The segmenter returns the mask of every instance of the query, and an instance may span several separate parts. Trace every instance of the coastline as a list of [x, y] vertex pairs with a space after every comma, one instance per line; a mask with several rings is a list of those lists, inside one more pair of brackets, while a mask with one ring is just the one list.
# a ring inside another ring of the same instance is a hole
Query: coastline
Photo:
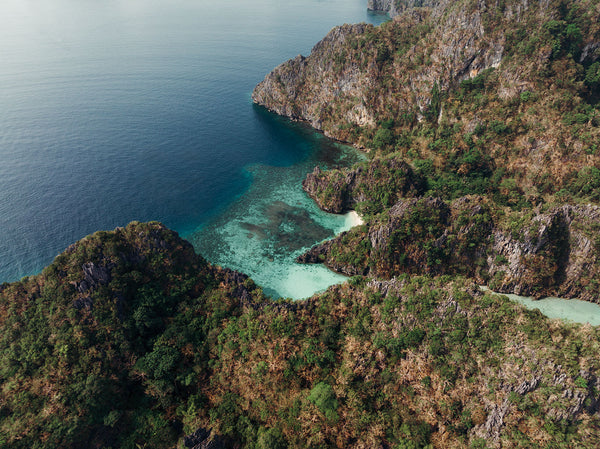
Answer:
[[600, 326], [600, 305], [574, 298], [573, 299], [553, 297], [547, 297], [540, 299], [508, 293], [495, 292], [486, 286], [480, 286], [481, 291], [495, 295], [504, 296], [514, 302], [521, 304], [529, 310], [538, 310], [545, 316], [552, 319], [559, 319], [565, 321], [596, 326]]
[[359, 226], [364, 224], [364, 221], [360, 215], [355, 211], [351, 211], [344, 214], [345, 222], [344, 227], [341, 231], [336, 234], [337, 235], [342, 232], [347, 231], [354, 227]]

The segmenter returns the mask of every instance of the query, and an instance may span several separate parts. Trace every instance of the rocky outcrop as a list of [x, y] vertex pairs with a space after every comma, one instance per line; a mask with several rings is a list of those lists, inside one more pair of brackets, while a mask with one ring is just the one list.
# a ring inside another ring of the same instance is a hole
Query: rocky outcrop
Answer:
[[460, 273], [474, 276], [478, 275], [480, 268], [473, 261], [484, 257], [487, 240], [491, 231], [492, 224], [488, 209], [483, 199], [476, 197], [464, 197], [449, 205], [438, 198], [418, 198], [400, 200], [381, 217], [376, 217], [365, 226], [354, 229], [335, 238], [316, 246], [303, 256], [299, 257], [297, 261], [306, 263], [323, 262], [333, 270], [349, 275], [369, 275], [387, 278], [403, 273], [429, 273], [433, 274]]
[[[598, 328], [554, 322], [496, 295], [484, 295], [475, 282], [459, 277], [398, 276], [387, 279], [358, 277], [305, 301], [267, 300], [248, 278], [233, 271], [210, 266], [192, 252], [187, 243], [158, 223], [134, 223], [120, 230], [93, 234], [59, 256], [42, 274], [5, 285], [0, 293], [0, 345], [3, 354], [1, 399], [7, 446], [26, 449], [44, 440], [44, 447], [122, 447], [134, 445], [161, 448], [184, 447], [198, 449], [247, 446], [303, 448], [318, 424], [324, 447], [391, 447], [408, 440], [420, 447], [460, 447], [480, 445], [497, 448], [522, 444], [557, 447], [566, 440], [598, 447], [599, 399]], [[492, 211], [484, 198], [472, 196], [446, 203], [437, 198], [405, 199], [367, 224], [343, 235], [345, 254], [336, 253], [335, 241], [329, 242], [329, 252], [348, 267], [359, 267], [356, 254], [391, 251], [366, 266], [375, 273], [401, 263], [395, 249], [405, 248], [407, 267], [415, 260], [437, 267], [436, 257], [455, 263], [443, 254], [444, 247], [481, 261], [480, 246], [467, 244], [491, 234]], [[555, 228], [561, 230], [560, 210], [536, 214], [549, 230], [535, 233], [538, 243], [551, 240]], [[575, 207], [569, 212], [571, 232], [586, 232], [574, 211], [589, 218], [596, 212]], [[71, 302], [83, 293], [95, 299], [91, 310], [72, 309]], [[329, 395], [331, 408], [315, 399], [319, 391]], [[378, 425], [365, 427], [365, 415]], [[15, 416], [26, 423], [15, 429]]]
[[[574, 370], [560, 363], [545, 348], [533, 347], [524, 342], [517, 344], [513, 343], [504, 347], [505, 355], [512, 354], [521, 362], [522, 369], [516, 369], [514, 361], [500, 363], [494, 367], [487, 365], [482, 369], [485, 373], [479, 390], [481, 394], [478, 399], [479, 409], [476, 414], [471, 408], [472, 426], [467, 433], [471, 441], [482, 438], [486, 440], [486, 447], [495, 448], [505, 447], [508, 435], [514, 427], [524, 428], [523, 411], [530, 404], [536, 404], [538, 416], [543, 416], [544, 421], [550, 427], [576, 423], [583, 419], [598, 416], [600, 393], [600, 381], [597, 376], [588, 370]], [[432, 315], [438, 329], [444, 328], [444, 323], [452, 322], [473, 321], [474, 311], [464, 306], [462, 302], [451, 296], [443, 301], [440, 301]], [[411, 278], [403, 276], [386, 280], [370, 279], [367, 284], [368, 289], [379, 294], [385, 301], [391, 298], [401, 298], [407, 286], [412, 282]], [[475, 283], [474, 283], [461, 286], [461, 290], [479, 301], [483, 295]], [[402, 326], [411, 326], [410, 321]], [[455, 331], [455, 325], [449, 328]], [[482, 311], [489, 306], [484, 305]], [[572, 360], [570, 355], [566, 358]], [[554, 354], [565, 354], [560, 352]]]
[[447, 3], [447, 1], [441, 0], [368, 0], [367, 7], [369, 10], [387, 13], [392, 18], [408, 9], [420, 7], [437, 7], [443, 3]]
[[[307, 56], [299, 56], [279, 66], [257, 85], [253, 93], [253, 101], [279, 114], [309, 123], [329, 136], [383, 154], [399, 152], [410, 162], [432, 160], [436, 170], [464, 174], [470, 166], [454, 167], [453, 163], [469, 152], [481, 152], [492, 171], [504, 170], [502, 176], [516, 184], [521, 191], [540, 196], [558, 191], [569, 184], [584, 167], [599, 166], [600, 152], [595, 152], [592, 142], [598, 141], [599, 115], [588, 107], [596, 103], [597, 79], [594, 62], [598, 60], [600, 11], [589, 2], [566, 4], [512, 0], [497, 2], [478, 0], [447, 1], [443, 0], [371, 0], [368, 7], [398, 15], [378, 28], [367, 25], [346, 25], [334, 28]], [[572, 132], [575, 122], [585, 128], [585, 132]], [[480, 189], [460, 193], [482, 193]], [[575, 95], [567, 104], [562, 99]]]
[[600, 274], [599, 246], [597, 241], [596, 230], [600, 225], [600, 208], [592, 205], [582, 206], [565, 205], [545, 213], [536, 213], [525, 226], [515, 227], [509, 231], [496, 229], [493, 234], [493, 240], [487, 260], [489, 270], [491, 287], [505, 293], [513, 293], [538, 297], [545, 296], [574, 297], [594, 302], [600, 302], [597, 285]]
[[402, 273], [462, 274], [473, 277], [497, 291], [537, 297], [554, 296], [600, 302], [600, 296], [597, 281], [600, 277], [600, 245], [595, 234], [600, 226], [600, 207], [564, 205], [544, 213], [539, 211], [527, 216], [516, 212], [501, 220], [482, 197], [463, 197], [449, 204], [436, 198], [411, 199], [401, 200], [388, 211], [384, 218], [375, 218], [365, 227], [356, 229], [316, 246], [299, 258], [298, 262], [311, 263], [323, 262], [333, 270], [349, 275], [371, 275], [386, 278]]
[[337, 26], [322, 40], [314, 46], [309, 57], [299, 56], [282, 64], [269, 73], [262, 82], [257, 85], [252, 94], [253, 101], [281, 115], [309, 122], [316, 129], [323, 130], [329, 135], [334, 135], [323, 128], [325, 120], [329, 120], [328, 103], [339, 97], [363, 98], [346, 111], [347, 119], [364, 125], [376, 123], [374, 117], [366, 108], [364, 104], [367, 100], [365, 96], [364, 87], [372, 83], [368, 71], [361, 70], [357, 62], [346, 63], [345, 58], [339, 56], [347, 46], [349, 40], [365, 34], [372, 26], [364, 24]]
[[184, 437], [184, 444], [186, 448], [195, 449], [223, 449], [225, 446], [223, 440], [211, 430], [207, 430], [203, 428], [200, 428], [191, 434]]
[[247, 275], [227, 268], [212, 267], [211, 270], [216, 279], [220, 279], [222, 282], [222, 286], [227, 286], [229, 296], [238, 300], [240, 307], [251, 307], [257, 305], [252, 303], [252, 297], [251, 290], [256, 288], [255, 284], [250, 279]]
[[425, 189], [425, 180], [412, 169], [406, 162], [399, 158], [376, 159], [367, 164], [360, 164], [351, 169], [322, 171], [317, 166], [313, 172], [308, 174], [302, 184], [303, 188], [317, 203], [321, 209], [333, 213], [340, 213], [354, 209], [360, 204], [359, 208], [362, 213], [372, 213], [379, 212], [392, 205], [400, 198], [417, 196], [423, 193]]
[[335, 250], [339, 241], [343, 241], [346, 236], [351, 235], [346, 232], [344, 232], [335, 239], [322, 242], [296, 258], [296, 262], [308, 264], [320, 263], [324, 263], [332, 270], [347, 276], [368, 275], [371, 269], [365, 264], [355, 264], [342, 261], [330, 256], [330, 251]]
[[84, 274], [84, 279], [79, 282], [75, 282], [76, 289], [82, 295], [73, 302], [74, 307], [77, 309], [91, 309], [93, 305], [93, 301], [90, 295], [98, 286], [107, 285], [111, 279], [110, 271], [112, 267], [110, 263], [108, 266], [99, 266], [92, 262], [87, 262], [82, 265], [82, 269]]
[[[486, 38], [480, 11], [467, 14], [459, 8], [449, 8], [452, 2], [436, 1], [417, 1], [399, 2], [375, 0], [369, 7], [379, 10], [406, 12], [384, 31], [377, 31], [382, 35], [373, 40], [374, 28], [366, 24], [336, 26], [324, 39], [315, 45], [308, 58], [301, 55], [278, 66], [257, 85], [252, 95], [253, 101], [281, 115], [307, 122], [330, 137], [353, 142], [357, 140], [352, 134], [352, 127], [373, 127], [384, 110], [396, 110], [398, 116], [417, 113], [423, 115], [432, 101], [431, 88], [436, 82], [445, 89], [460, 80], [476, 75], [487, 68], [499, 66], [503, 53], [503, 38]], [[425, 51], [431, 52], [431, 63], [426, 66], [416, 67], [412, 60]], [[392, 41], [395, 32], [408, 34], [405, 42], [399, 44]], [[432, 50], [425, 50], [425, 41], [438, 43]], [[416, 10], [415, 6], [435, 7]], [[428, 29], [426, 40], [419, 40]], [[413, 26], [419, 30], [410, 31]]]
[[[517, 386], [510, 384], [503, 385], [501, 389], [504, 399], [500, 402], [488, 402], [487, 407], [487, 416], [484, 423], [471, 429], [471, 436], [483, 438], [497, 445], [500, 441], [500, 437], [507, 420], [513, 421], [520, 414], [515, 404], [523, 401], [517, 396], [524, 397], [528, 396], [528, 400], [536, 400], [531, 397], [536, 396], [535, 391], [541, 388], [552, 392], [541, 405], [545, 412], [546, 419], [554, 423], [574, 423], [584, 414], [593, 415], [598, 413], [599, 389], [600, 383], [596, 375], [582, 369], [578, 375], [571, 376], [561, 365], [556, 365], [549, 360], [540, 359], [532, 350], [526, 357], [535, 362], [534, 375], [529, 379], [525, 379]], [[561, 406], [557, 407], [557, 401], [561, 401]]]
[[368, 0], [367, 7], [369, 10], [387, 13], [391, 17], [398, 15], [398, 10], [396, 6], [396, 0]]

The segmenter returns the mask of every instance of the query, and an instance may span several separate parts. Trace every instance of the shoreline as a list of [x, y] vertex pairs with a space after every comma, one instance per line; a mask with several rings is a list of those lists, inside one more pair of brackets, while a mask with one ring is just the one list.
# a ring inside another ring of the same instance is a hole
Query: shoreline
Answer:
[[565, 321], [582, 324], [588, 324], [594, 326], [600, 326], [600, 305], [575, 298], [571, 299], [554, 297], [547, 297], [536, 300], [531, 297], [518, 295], [510, 293], [504, 293], [496, 292], [485, 286], [479, 286], [480, 290], [486, 293], [507, 297], [511, 301], [518, 303], [530, 310], [538, 310], [545, 316], [552, 319], [559, 319]]
[[351, 228], [364, 224], [364, 220], [362, 218], [357, 212], [353, 210], [345, 214], [346, 218], [346, 225], [348, 225], [350, 229]]

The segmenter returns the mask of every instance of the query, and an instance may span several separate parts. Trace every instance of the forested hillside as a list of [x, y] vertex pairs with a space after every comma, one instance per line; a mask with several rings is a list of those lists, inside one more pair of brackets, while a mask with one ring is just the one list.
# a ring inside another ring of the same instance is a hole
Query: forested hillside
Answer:
[[71, 246], [40, 274], [0, 287], [0, 447], [13, 448], [358, 448], [600, 448], [600, 330], [596, 327], [551, 320], [497, 295], [481, 291], [481, 283], [495, 290], [540, 296], [554, 294], [599, 302], [600, 201], [600, 1], [528, 0], [394, 1], [370, 1], [370, 7], [387, 9], [395, 18], [377, 28], [363, 24], [337, 26], [306, 57], [300, 56], [279, 66], [255, 89], [253, 100], [280, 114], [307, 121], [330, 136], [368, 150], [368, 160], [346, 170], [315, 171], [307, 175], [302, 187], [323, 209], [333, 212], [357, 209], [366, 223], [309, 250], [299, 261], [321, 263], [350, 276], [348, 282], [301, 301], [269, 298], [245, 275], [209, 264], [183, 239], [159, 223], [133, 223], [113, 231], [96, 233]]
[[38, 276], [2, 286], [0, 297], [0, 446], [9, 448], [54, 447], [175, 447], [245, 447], [266, 448], [349, 447], [597, 447], [600, 442], [598, 358], [600, 331], [596, 328], [552, 321], [499, 297], [481, 293], [476, 284], [462, 277], [399, 276], [387, 282], [353, 276], [350, 282], [304, 301], [268, 300], [244, 275], [212, 267], [193, 253], [189, 244], [157, 223], [131, 224], [124, 229], [94, 234], [69, 248]]

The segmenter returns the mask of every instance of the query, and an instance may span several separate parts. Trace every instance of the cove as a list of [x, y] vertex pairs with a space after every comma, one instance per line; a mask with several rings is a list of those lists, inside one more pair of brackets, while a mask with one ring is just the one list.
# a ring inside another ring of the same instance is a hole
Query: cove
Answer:
[[355, 211], [341, 216], [322, 212], [302, 190], [301, 181], [316, 164], [323, 168], [336, 168], [349, 165], [366, 157], [352, 147], [339, 144], [328, 139], [305, 124], [290, 122], [255, 105], [255, 110], [267, 126], [287, 135], [285, 139], [290, 145], [295, 143], [305, 148], [297, 150], [305, 156], [293, 165], [279, 166], [260, 164], [252, 164], [245, 167], [251, 182], [249, 189], [215, 219], [184, 237], [191, 241], [197, 251], [211, 262], [246, 273], [273, 298], [283, 297], [295, 299], [305, 298], [334, 284], [344, 282], [347, 278], [328, 269], [323, 265], [305, 265], [295, 263], [295, 258], [317, 243], [361, 223]]
[[513, 294], [497, 293], [490, 290], [486, 287], [481, 287], [482, 291], [504, 296], [515, 302], [522, 304], [528, 309], [536, 309], [549, 318], [556, 318], [577, 323], [585, 324], [587, 323], [596, 326], [600, 325], [600, 305], [589, 302], [576, 299], [566, 299], [554, 297], [549, 297], [538, 300], [528, 297]]

